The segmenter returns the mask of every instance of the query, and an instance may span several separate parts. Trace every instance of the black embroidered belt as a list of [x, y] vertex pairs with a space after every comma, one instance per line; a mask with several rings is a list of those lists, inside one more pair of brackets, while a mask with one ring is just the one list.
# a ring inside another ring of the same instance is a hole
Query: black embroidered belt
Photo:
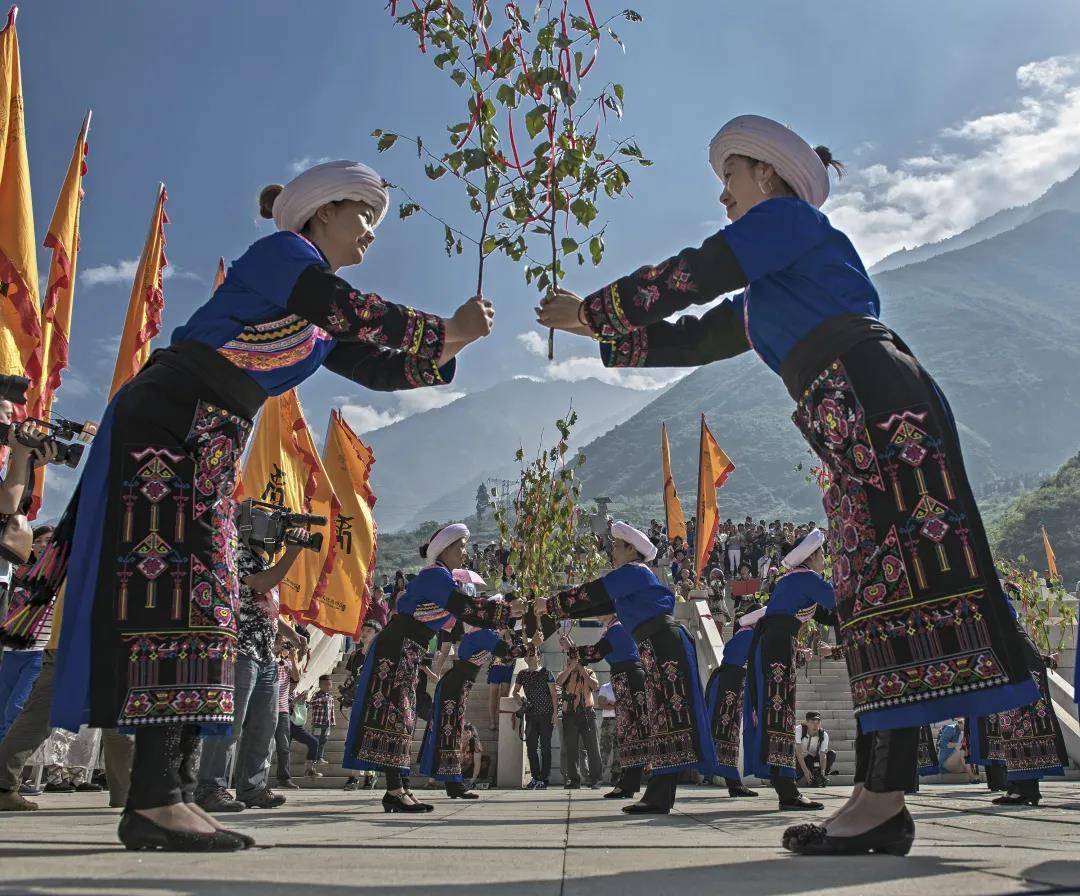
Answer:
[[632, 632], [635, 641], [640, 641], [657, 633], [665, 629], [675, 626], [676, 622], [672, 615], [661, 614], [638, 625]]
[[269, 395], [254, 379], [226, 359], [210, 346], [194, 341], [183, 341], [167, 348], [155, 350], [151, 355], [146, 366], [158, 364], [176, 371], [190, 383], [199, 383], [198, 396], [252, 421]]
[[383, 633], [402, 638], [408, 638], [421, 644], [426, 645], [434, 635], [434, 631], [424, 624], [415, 619], [414, 615], [407, 613], [398, 613], [388, 623]]
[[[609, 664], [610, 672], [613, 674], [643, 670], [640, 660], [628, 660]], [[670, 619], [672, 617], [665, 617]]]
[[781, 365], [780, 375], [792, 399], [798, 402], [808, 386], [830, 364], [853, 347], [865, 341], [892, 341], [906, 353], [912, 354], [906, 345], [892, 330], [875, 318], [865, 315], [846, 314], [831, 318], [814, 328], [793, 347]]
[[475, 682], [481, 668], [469, 660], [455, 660], [454, 668], [461, 675], [463, 679], [471, 682]]

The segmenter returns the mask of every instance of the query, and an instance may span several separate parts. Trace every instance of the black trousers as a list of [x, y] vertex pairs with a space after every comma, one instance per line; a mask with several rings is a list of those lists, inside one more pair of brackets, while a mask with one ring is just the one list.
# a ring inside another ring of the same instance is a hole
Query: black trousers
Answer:
[[780, 801], [784, 802], [791, 801], [796, 801], [801, 799], [802, 795], [798, 788], [794, 779], [780, 776], [775, 766], [770, 773], [770, 782]]
[[855, 741], [856, 763], [854, 783], [861, 784], [870, 792], [881, 793], [899, 791], [906, 792], [915, 790], [918, 782], [918, 751], [919, 727], [914, 727], [863, 733], [860, 728]]
[[[831, 774], [836, 758], [836, 752], [832, 750], [828, 750], [825, 755], [825, 764], [823, 770], [821, 764], [821, 756], [808, 754], [804, 758], [807, 767], [812, 775], [819, 772], [826, 776]], [[798, 781], [804, 778], [800, 767]]]
[[617, 783], [618, 788], [624, 793], [635, 794], [640, 790], [641, 785], [642, 769], [639, 765], [635, 767], [621, 770]]
[[136, 730], [131, 785], [126, 806], [127, 810], [144, 809], [193, 802], [197, 782], [201, 742], [198, 725], [152, 725]]
[[553, 729], [551, 717], [546, 715], [528, 715], [525, 719], [525, 735], [527, 752], [530, 765], [530, 771], [533, 779], [547, 783], [550, 777], [551, 759], [551, 744]]
[[669, 774], [655, 774], [651, 776], [641, 801], [649, 805], [671, 809], [674, 804], [677, 787], [678, 772]]

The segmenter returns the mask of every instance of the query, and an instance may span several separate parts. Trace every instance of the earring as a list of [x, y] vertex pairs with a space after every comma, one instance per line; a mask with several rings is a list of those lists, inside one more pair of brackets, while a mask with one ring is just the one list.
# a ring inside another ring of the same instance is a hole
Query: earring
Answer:
[[769, 194], [764, 185], [761, 181], [758, 181], [757, 184], [760, 190], [763, 195]]

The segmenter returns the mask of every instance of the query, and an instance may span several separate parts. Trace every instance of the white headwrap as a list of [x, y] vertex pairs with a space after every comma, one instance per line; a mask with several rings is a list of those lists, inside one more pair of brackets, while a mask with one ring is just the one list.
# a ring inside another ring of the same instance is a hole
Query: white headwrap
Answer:
[[752, 626], [763, 617], [766, 611], [766, 607], [761, 607], [748, 613], [738, 619], [736, 624], [741, 628], [746, 628]]
[[279, 230], [300, 231], [318, 208], [330, 202], [348, 199], [363, 201], [376, 211], [375, 227], [383, 220], [389, 205], [389, 194], [385, 180], [370, 167], [362, 163], [346, 160], [338, 160], [317, 165], [303, 172], [285, 185], [273, 204], [274, 221]]
[[782, 566], [789, 570], [796, 568], [824, 545], [825, 539], [825, 534], [820, 528], [815, 528], [802, 539], [782, 560]]
[[657, 548], [645, 533], [621, 521], [612, 524], [611, 533], [612, 537], [624, 541], [636, 549], [643, 557], [646, 562], [651, 562], [657, 554]]
[[463, 523], [453, 523], [438, 531], [428, 544], [424, 554], [425, 568], [434, 567], [441, 553], [460, 539], [468, 538], [470, 534], [469, 530]]
[[722, 127], [710, 143], [710, 162], [718, 177], [723, 178], [724, 163], [730, 155], [741, 155], [772, 165], [776, 172], [792, 189], [798, 197], [819, 209], [829, 195], [830, 185], [827, 168], [812, 147], [798, 135], [778, 122], [756, 115], [737, 116]]

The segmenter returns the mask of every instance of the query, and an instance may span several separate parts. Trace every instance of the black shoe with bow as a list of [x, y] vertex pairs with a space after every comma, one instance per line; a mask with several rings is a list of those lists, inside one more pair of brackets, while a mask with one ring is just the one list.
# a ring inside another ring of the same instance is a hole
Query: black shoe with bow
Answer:
[[875, 828], [858, 835], [843, 837], [830, 836], [821, 825], [797, 826], [799, 830], [788, 829], [784, 836], [784, 846], [790, 851], [804, 855], [853, 855], [874, 852], [903, 857], [909, 852], [914, 841], [915, 827], [913, 819], [906, 808]]

